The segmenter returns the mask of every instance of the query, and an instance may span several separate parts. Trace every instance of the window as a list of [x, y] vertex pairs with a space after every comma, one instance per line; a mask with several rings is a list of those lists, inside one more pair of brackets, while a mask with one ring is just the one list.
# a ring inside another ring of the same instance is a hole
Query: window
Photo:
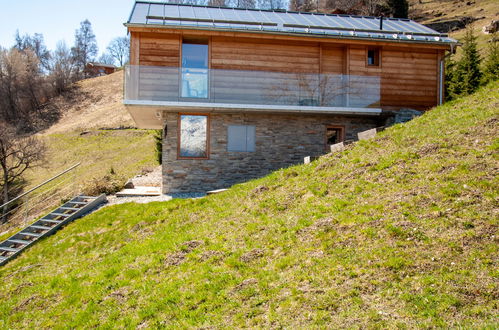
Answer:
[[344, 128], [342, 127], [335, 127], [331, 126], [326, 128], [326, 143], [327, 147], [334, 144], [345, 141], [344, 140]]
[[367, 53], [367, 65], [370, 66], [380, 66], [380, 52], [379, 48], [368, 48]]
[[208, 98], [208, 45], [199, 43], [189, 43], [184, 41], [182, 45], [182, 67], [181, 96], [187, 98]]
[[228, 128], [228, 139], [227, 150], [230, 152], [255, 152], [255, 126], [239, 125], [229, 125]]
[[179, 158], [193, 158], [208, 159], [209, 119], [207, 115], [180, 115], [179, 120], [179, 133], [178, 150]]

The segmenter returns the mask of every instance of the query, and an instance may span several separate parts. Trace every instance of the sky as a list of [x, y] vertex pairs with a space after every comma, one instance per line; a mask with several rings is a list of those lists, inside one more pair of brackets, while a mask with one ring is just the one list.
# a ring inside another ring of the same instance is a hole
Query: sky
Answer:
[[79, 28], [81, 21], [88, 19], [91, 23], [99, 48], [99, 55], [104, 52], [109, 43], [113, 38], [126, 35], [126, 28], [122, 25], [127, 21], [135, 1], [131, 0], [0, 0], [0, 47], [9, 48], [14, 44], [14, 38], [17, 28], [21, 35], [39, 33], [43, 34], [46, 46], [51, 50], [55, 49], [58, 41], [65, 40], [68, 47], [73, 46], [75, 30]]

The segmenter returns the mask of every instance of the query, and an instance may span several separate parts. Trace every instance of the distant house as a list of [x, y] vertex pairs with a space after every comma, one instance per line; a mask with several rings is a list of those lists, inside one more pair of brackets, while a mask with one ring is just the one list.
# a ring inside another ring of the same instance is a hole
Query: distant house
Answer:
[[88, 62], [86, 66], [86, 71], [88, 75], [88, 76], [93, 77], [101, 76], [103, 75], [107, 75], [115, 72], [117, 68], [114, 65], [95, 62]]
[[202, 191], [229, 186], [302, 161], [304, 156], [316, 156], [324, 153], [330, 144], [355, 139], [358, 132], [382, 125], [388, 116], [404, 108], [425, 110], [443, 102], [444, 55], [456, 44], [455, 40], [410, 20], [400, 19], [227, 8], [136, 1], [126, 26], [131, 36], [130, 65], [126, 68], [124, 103], [139, 127], [164, 130], [163, 153], [163, 192], [168, 193]]

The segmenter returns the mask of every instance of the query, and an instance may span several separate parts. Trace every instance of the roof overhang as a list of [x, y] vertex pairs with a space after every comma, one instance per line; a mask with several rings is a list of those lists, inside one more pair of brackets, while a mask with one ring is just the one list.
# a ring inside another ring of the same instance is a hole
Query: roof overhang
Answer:
[[382, 108], [331, 107], [307, 106], [269, 105], [243, 104], [210, 103], [198, 102], [150, 101], [124, 100], [124, 104], [139, 128], [157, 129], [161, 129], [163, 124], [162, 112], [191, 112], [195, 113], [204, 112], [227, 112], [267, 113], [280, 114], [288, 113], [315, 114], [326, 114], [348, 116], [379, 116], [382, 112]]

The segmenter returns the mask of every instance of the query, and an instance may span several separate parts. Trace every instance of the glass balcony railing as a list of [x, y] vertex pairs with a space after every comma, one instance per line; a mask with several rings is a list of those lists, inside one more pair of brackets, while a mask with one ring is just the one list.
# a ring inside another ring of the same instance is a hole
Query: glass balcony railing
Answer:
[[165, 102], [200, 103], [211, 103], [228, 107], [236, 104], [284, 106], [327, 107], [378, 108], [380, 104], [380, 76], [363, 76], [330, 74], [286, 73], [258, 71], [228, 70], [166, 67], [154, 66], [126, 66], [124, 97], [128, 104], [143, 103], [160, 104]]

